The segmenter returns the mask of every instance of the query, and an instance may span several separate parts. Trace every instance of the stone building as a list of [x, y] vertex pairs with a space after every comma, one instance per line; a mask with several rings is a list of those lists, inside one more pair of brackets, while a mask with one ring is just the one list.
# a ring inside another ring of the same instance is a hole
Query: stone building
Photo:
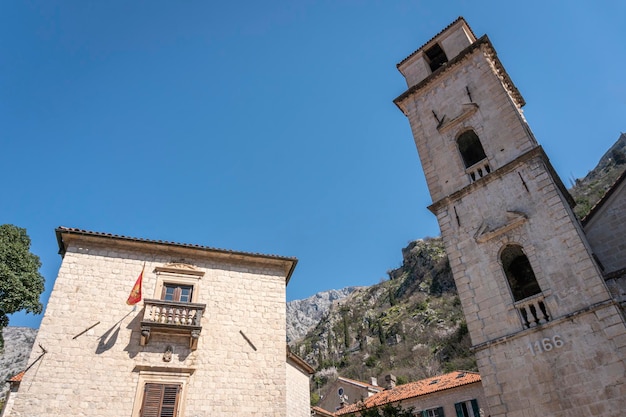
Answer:
[[416, 416], [433, 417], [455, 416], [462, 417], [477, 417], [491, 415], [482, 388], [480, 374], [473, 372], [457, 371], [389, 388], [385, 390], [365, 398], [358, 402], [350, 404], [336, 411], [334, 416], [358, 416], [361, 410], [377, 407], [381, 409], [386, 405], [398, 406], [405, 410], [411, 409]]
[[369, 397], [384, 390], [382, 386], [378, 386], [376, 378], [372, 378], [371, 383], [363, 382], [339, 376], [336, 380], [329, 385], [319, 402], [318, 407], [324, 410], [332, 412], [336, 411], [347, 405]]
[[[592, 252], [592, 248], [580, 222], [572, 211], [573, 201], [533, 135], [522, 113], [525, 102], [505, 70], [488, 36], [477, 38], [463, 18], [459, 18], [397, 65], [409, 88], [394, 101], [409, 121], [433, 203], [429, 208], [437, 217], [468, 326], [491, 415], [512, 417], [577, 416], [621, 416], [626, 396], [626, 326], [618, 301], [608, 290], [605, 275]], [[600, 225], [599, 238], [591, 239], [598, 249], [611, 231]], [[625, 266], [622, 256], [611, 269]], [[586, 226], [591, 236], [593, 226], [591, 219]]]
[[[31, 354], [31, 361], [44, 354], [24, 375], [8, 416], [113, 416], [152, 417], [251, 416], [304, 417], [309, 415], [309, 374], [314, 372], [306, 363], [286, 350], [286, 286], [297, 263], [295, 258], [223, 250], [201, 246], [140, 239], [61, 227], [56, 230], [62, 263]], [[140, 273], [143, 281], [143, 300], [134, 306], [125, 303]]]
[[622, 311], [626, 310], [626, 243], [623, 238], [626, 234], [626, 170], [615, 182], [600, 201], [596, 204], [582, 222], [586, 235], [605, 277], [607, 285], [613, 296], [620, 304]]

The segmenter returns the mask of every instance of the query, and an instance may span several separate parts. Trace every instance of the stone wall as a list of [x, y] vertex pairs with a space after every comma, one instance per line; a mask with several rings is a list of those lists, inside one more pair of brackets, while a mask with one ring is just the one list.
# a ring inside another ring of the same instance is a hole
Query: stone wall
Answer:
[[287, 361], [286, 372], [287, 370], [287, 396], [286, 400], [287, 404], [287, 417], [308, 417], [311, 415], [310, 404], [310, 378], [308, 372], [304, 372], [299, 367], [294, 365], [291, 361]]
[[604, 267], [604, 272], [609, 273], [626, 268], [626, 242], [623, 240], [626, 235], [626, 179], [622, 179], [616, 188], [597, 211], [595, 211], [589, 220], [585, 225], [585, 232], [594, 252]]
[[581, 314], [549, 323], [538, 330], [523, 332], [512, 338], [495, 343], [489, 349], [479, 350], [476, 355], [486, 396], [490, 404], [493, 415], [512, 417], [542, 417], [549, 416], [560, 417], [619, 416], [623, 407], [623, 401], [626, 396], [625, 372], [623, 358], [626, 346], [621, 317], [615, 305], [609, 305]]

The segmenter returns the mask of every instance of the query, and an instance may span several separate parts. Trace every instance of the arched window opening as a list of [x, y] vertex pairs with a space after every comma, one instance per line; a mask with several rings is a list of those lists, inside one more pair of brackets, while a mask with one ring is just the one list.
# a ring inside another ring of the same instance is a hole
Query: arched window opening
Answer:
[[479, 138], [473, 130], [468, 130], [460, 135], [457, 140], [458, 147], [463, 159], [466, 169], [487, 158]]
[[436, 71], [440, 67], [448, 61], [447, 57], [445, 53], [438, 43], [432, 46], [432, 47], [425, 51], [426, 58], [432, 72]]
[[523, 252], [522, 247], [517, 245], [509, 245], [501, 252], [501, 262], [515, 301], [519, 301], [532, 296], [541, 292], [541, 290], [537, 281], [533, 270], [527, 257]]

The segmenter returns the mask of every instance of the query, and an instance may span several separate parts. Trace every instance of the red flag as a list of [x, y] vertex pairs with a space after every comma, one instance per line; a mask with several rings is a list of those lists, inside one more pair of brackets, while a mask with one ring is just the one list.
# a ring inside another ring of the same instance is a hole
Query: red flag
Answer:
[[142, 279], [145, 266], [145, 262], [141, 272], [134, 285], [127, 300], [127, 305], [134, 305], [141, 301], [142, 297]]

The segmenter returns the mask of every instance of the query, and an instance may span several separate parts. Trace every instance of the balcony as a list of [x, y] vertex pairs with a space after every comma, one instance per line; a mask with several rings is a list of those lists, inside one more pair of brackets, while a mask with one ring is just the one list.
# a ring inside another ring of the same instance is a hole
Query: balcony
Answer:
[[544, 300], [543, 294], [537, 294], [539, 295], [532, 296], [515, 303], [515, 306], [518, 311], [522, 324], [525, 329], [532, 328], [549, 322], [551, 318]]
[[144, 299], [144, 314], [141, 324], [141, 337], [140, 344], [144, 347], [149, 341], [152, 333], [160, 333], [189, 336], [189, 347], [192, 351], [196, 349], [201, 329], [201, 320], [206, 306], [205, 304], [165, 301], [156, 299]]
[[483, 160], [473, 165], [466, 169], [466, 173], [470, 180], [470, 184], [482, 178], [491, 172], [491, 168], [490, 167], [487, 159], [483, 159]]

